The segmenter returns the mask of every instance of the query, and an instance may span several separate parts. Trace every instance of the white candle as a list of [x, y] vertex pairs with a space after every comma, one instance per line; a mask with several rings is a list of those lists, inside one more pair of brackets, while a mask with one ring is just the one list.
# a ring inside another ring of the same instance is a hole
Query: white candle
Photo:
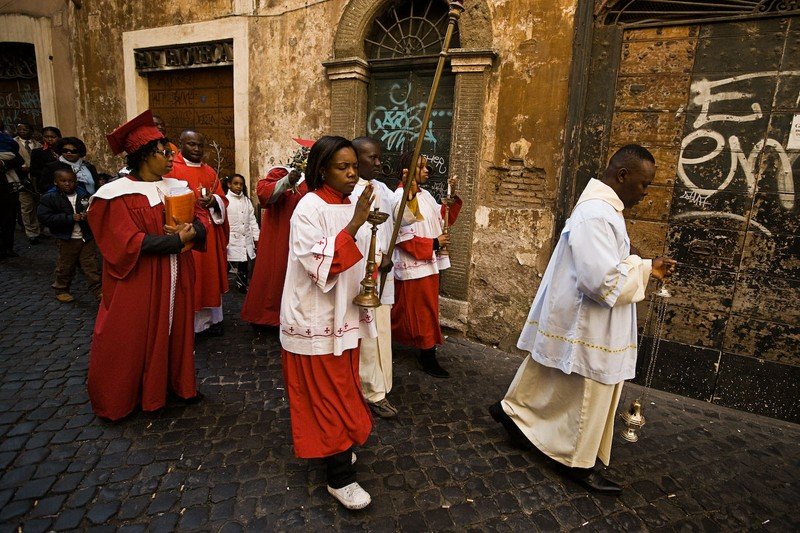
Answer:
[[448, 178], [447, 187], [447, 196], [450, 197], [451, 195], [451, 185], [449, 180]]

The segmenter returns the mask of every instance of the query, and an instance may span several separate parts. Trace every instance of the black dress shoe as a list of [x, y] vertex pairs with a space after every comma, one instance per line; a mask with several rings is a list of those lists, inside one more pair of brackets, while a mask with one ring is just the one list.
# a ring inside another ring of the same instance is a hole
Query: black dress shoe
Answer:
[[435, 357], [418, 356], [417, 360], [423, 372], [437, 378], [449, 378], [450, 375], [448, 371], [441, 367]]
[[33, 237], [28, 239], [30, 245], [38, 245], [40, 242], [38, 237]]
[[600, 470], [575, 468], [564, 468], [565, 475], [588, 490], [596, 493], [608, 495], [620, 495], [622, 491], [622, 487], [618, 484], [606, 478]]
[[508, 442], [515, 448], [522, 450], [528, 450], [532, 448], [532, 444], [508, 415], [504, 411], [500, 402], [497, 402], [489, 407], [489, 412], [494, 420], [502, 425], [508, 434]]
[[200, 403], [205, 398], [204, 394], [198, 391], [196, 395], [188, 398], [183, 398], [173, 394], [170, 394], [171, 399], [176, 402], [182, 404], [188, 405], [192, 405]]

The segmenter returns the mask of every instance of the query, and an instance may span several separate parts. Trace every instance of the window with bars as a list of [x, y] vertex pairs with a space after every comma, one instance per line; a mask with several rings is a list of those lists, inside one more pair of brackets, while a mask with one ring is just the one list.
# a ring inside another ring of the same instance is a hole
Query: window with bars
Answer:
[[[365, 40], [366, 56], [371, 60], [376, 60], [433, 57], [437, 56], [441, 50], [448, 23], [448, 4], [443, 0], [422, 0], [424, 1], [397, 2], [375, 19], [372, 31]], [[460, 47], [457, 28], [450, 44], [451, 48]]]
[[779, 16], [789, 14], [800, 14], [800, 0], [660, 0], [656, 1], [646, 0], [621, 0], [615, 1], [603, 0], [597, 11], [600, 20], [607, 25], [643, 26], [656, 25], [744, 19], [763, 16]]

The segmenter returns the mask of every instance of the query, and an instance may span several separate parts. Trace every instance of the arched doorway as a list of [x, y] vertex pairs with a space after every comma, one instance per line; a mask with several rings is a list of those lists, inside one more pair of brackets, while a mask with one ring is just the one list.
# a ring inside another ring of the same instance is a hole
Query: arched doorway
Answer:
[[[396, 161], [402, 153], [413, 148], [419, 137], [439, 52], [442, 48], [448, 21], [446, 4], [440, 0], [418, 0], [408, 3], [392, 6], [376, 19], [371, 32], [364, 40], [371, 74], [368, 92], [368, 112], [366, 124], [366, 134], [380, 141], [383, 147], [383, 179], [392, 187], [396, 186]], [[428, 158], [432, 173], [427, 189], [438, 198], [445, 189], [449, 166], [455, 78], [448, 67], [442, 77], [421, 150]], [[458, 33], [452, 39], [454, 49], [458, 47]]]
[[[350, 138], [366, 134], [383, 140], [387, 164], [393, 163], [395, 157], [415, 140], [413, 122], [420, 102], [425, 103], [447, 19], [448, 4], [443, 0], [417, 0], [400, 4], [387, 0], [350, 0], [340, 20], [334, 44], [334, 59], [324, 63], [331, 86], [331, 132]], [[456, 321], [466, 316], [476, 185], [480, 167], [481, 133], [490, 71], [495, 55], [492, 50], [491, 13], [485, 1], [469, 2], [458, 23], [458, 34], [451, 46], [444, 78], [436, 100], [430, 138], [426, 135], [423, 151], [430, 156], [434, 167], [434, 187], [443, 187], [445, 176], [456, 174], [460, 177], [459, 194], [465, 202], [460, 221], [452, 230], [451, 267], [442, 279], [442, 293], [457, 301]]]

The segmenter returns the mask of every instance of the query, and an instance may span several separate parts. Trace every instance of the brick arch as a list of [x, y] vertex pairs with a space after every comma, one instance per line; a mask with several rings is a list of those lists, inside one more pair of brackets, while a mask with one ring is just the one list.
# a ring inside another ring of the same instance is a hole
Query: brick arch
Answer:
[[[366, 59], [364, 47], [364, 40], [373, 20], [391, 4], [393, 0], [350, 0], [345, 9], [338, 26], [334, 42], [334, 59], [355, 58]], [[491, 49], [493, 37], [491, 12], [486, 0], [471, 0], [466, 3], [466, 8], [459, 21], [461, 44], [462, 49]]]

